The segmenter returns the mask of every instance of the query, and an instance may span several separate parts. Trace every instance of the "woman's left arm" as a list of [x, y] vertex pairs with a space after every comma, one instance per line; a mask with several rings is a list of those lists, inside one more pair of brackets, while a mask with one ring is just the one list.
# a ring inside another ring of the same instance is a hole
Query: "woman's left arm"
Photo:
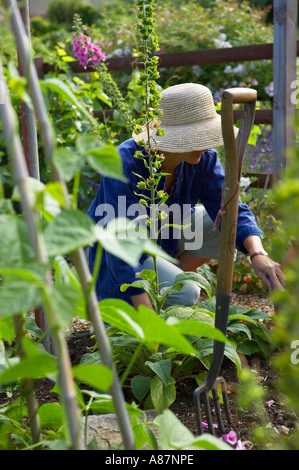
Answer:
[[[244, 240], [243, 244], [248, 253], [251, 258], [252, 265], [257, 276], [259, 277], [269, 290], [272, 290], [274, 285], [274, 289], [283, 289], [286, 279], [284, 275], [281, 270], [280, 264], [274, 261], [268, 257], [263, 248], [262, 242], [259, 236], [253, 235], [248, 237]], [[267, 276], [271, 279], [273, 286], [272, 286]]]

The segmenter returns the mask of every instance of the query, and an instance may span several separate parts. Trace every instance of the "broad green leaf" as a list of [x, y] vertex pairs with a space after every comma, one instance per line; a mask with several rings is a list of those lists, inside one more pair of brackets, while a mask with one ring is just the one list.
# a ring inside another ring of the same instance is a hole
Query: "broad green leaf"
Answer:
[[195, 308], [176, 305], [167, 308], [163, 313], [163, 318], [167, 319], [171, 317], [176, 319], [180, 321], [189, 320], [197, 320], [204, 323], [214, 326], [214, 318], [210, 314], [210, 312], [199, 307]]
[[17, 314], [30, 311], [42, 304], [42, 291], [36, 283], [22, 279], [16, 276], [6, 276], [3, 281], [0, 291], [0, 316], [8, 314]]
[[171, 360], [169, 359], [163, 359], [157, 362], [145, 361], [145, 365], [149, 366], [161, 380], [166, 387], [169, 383], [171, 375]]
[[73, 374], [76, 379], [87, 384], [97, 390], [105, 392], [108, 391], [113, 381], [113, 375], [111, 370], [104, 365], [94, 364], [81, 364], [72, 368]]
[[219, 330], [212, 326], [202, 322], [195, 320], [186, 320], [175, 324], [174, 327], [183, 334], [188, 335], [194, 335], [198, 336], [211, 338], [218, 341], [224, 342], [228, 342], [228, 340], [224, 334]]
[[[118, 257], [132, 266], [137, 267], [139, 266], [139, 260], [143, 251], [151, 255], [156, 255], [175, 263], [177, 262], [157, 245], [154, 241], [149, 239], [146, 227], [138, 226], [132, 221], [123, 217], [121, 217], [108, 222], [106, 229], [97, 224], [95, 230], [98, 240], [105, 250], [113, 254], [117, 254]], [[138, 231], [135, 230], [137, 226]]]
[[107, 299], [99, 302], [99, 307], [101, 315], [104, 321], [111, 325], [120, 329], [140, 340], [144, 341], [145, 339], [143, 330], [140, 326], [138, 320], [135, 309], [132, 306], [121, 300], [113, 299]]
[[85, 157], [77, 153], [76, 149], [71, 150], [67, 148], [57, 148], [53, 156], [53, 162], [55, 166], [59, 172], [67, 182], [71, 180], [77, 172], [81, 170], [85, 164], [86, 160]]
[[[61, 200], [62, 192], [61, 184], [56, 182], [57, 183], [49, 183], [46, 185], [39, 180], [32, 177], [27, 177], [27, 183], [35, 198], [34, 203], [36, 210], [41, 213], [45, 220], [51, 220], [55, 216], [61, 211], [60, 204], [63, 208], [65, 202]], [[12, 199], [16, 201], [20, 201], [20, 196], [19, 192], [18, 187], [15, 186]], [[58, 192], [58, 188], [59, 186], [60, 196], [59, 200], [55, 196]]]
[[50, 355], [41, 353], [42, 354], [37, 354], [29, 358], [22, 359], [21, 361], [5, 370], [0, 376], [0, 383], [15, 382], [21, 380], [32, 378], [33, 379], [38, 379], [45, 378], [47, 375], [56, 373], [56, 363], [54, 358]]
[[270, 319], [271, 317], [271, 316], [264, 312], [257, 310], [253, 308], [253, 309], [248, 310], [244, 312], [245, 315], [250, 317], [251, 318], [256, 320], [261, 319]]
[[246, 325], [242, 323], [235, 323], [230, 325], [229, 325], [227, 329], [232, 333], [237, 334], [241, 333], [245, 333], [250, 341], [252, 338], [251, 332], [247, 325]]
[[172, 377], [170, 382], [166, 387], [157, 375], [153, 377], [151, 384], [151, 395], [152, 401], [157, 412], [159, 414], [169, 407], [175, 400], [176, 396], [176, 392], [175, 383], [174, 379]]
[[8, 214], [1, 214], [0, 217], [0, 267], [11, 266], [15, 266], [24, 265], [28, 262], [32, 262], [34, 259], [34, 254], [29, 239], [27, 226], [22, 216], [16, 216]]
[[[91, 406], [91, 410], [96, 414], [111, 413], [115, 413], [115, 409], [113, 401], [111, 396], [102, 394], [95, 395], [93, 392], [92, 395], [94, 397], [99, 396], [96, 400], [92, 402]], [[144, 417], [144, 413], [139, 409], [137, 408], [136, 404], [130, 404], [126, 403], [125, 405], [129, 415], [134, 415]], [[83, 390], [85, 394], [90, 395], [90, 391]]]
[[78, 316], [87, 320], [85, 306], [85, 301], [84, 296], [82, 290], [72, 285], [51, 285], [48, 289], [49, 296], [55, 312], [58, 316], [61, 327], [68, 328], [74, 316]]
[[191, 283], [196, 285], [201, 288], [203, 288], [206, 292], [210, 300], [211, 298], [211, 286], [209, 282], [201, 275], [199, 273], [193, 272], [185, 272], [177, 275], [174, 282], [172, 289], [175, 290], [180, 290], [182, 289], [184, 285]]
[[140, 375], [135, 375], [131, 380], [131, 385], [132, 391], [135, 397], [140, 401], [144, 398], [149, 391], [152, 378]]
[[100, 142], [97, 136], [93, 135], [83, 135], [76, 138], [76, 146], [81, 155], [85, 158], [91, 167], [102, 175], [116, 179], [124, 182], [128, 182], [127, 178], [123, 174], [123, 169], [121, 159], [116, 147], [110, 144], [106, 145]]
[[128, 182], [127, 178], [123, 174], [123, 170], [121, 160], [119, 155], [115, 147], [111, 145], [106, 145], [102, 147], [97, 149], [91, 149], [87, 152], [86, 157], [89, 164], [94, 170], [98, 172], [102, 175], [122, 181], [126, 183]]
[[139, 339], [147, 343], [160, 343], [172, 347], [185, 354], [196, 354], [196, 351], [191, 344], [186, 340], [174, 326], [168, 325], [163, 318], [159, 317], [154, 311], [144, 306], [140, 306], [138, 312], [131, 306], [124, 301], [116, 299], [106, 299], [99, 303], [100, 310], [103, 320], [112, 325], [117, 327]]
[[[214, 341], [209, 338], [205, 339], [202, 339], [197, 342], [195, 346], [198, 352], [197, 355], [198, 359], [202, 362], [207, 369], [209, 369], [213, 353], [213, 349]], [[224, 355], [230, 359], [236, 366], [238, 371], [241, 371], [241, 366], [240, 359], [237, 353], [230, 343], [226, 343], [225, 346]]]
[[147, 269], [142, 270], [142, 272], [138, 273], [137, 272], [138, 277], [143, 278], [141, 279], [149, 280], [153, 281], [156, 277], [156, 275], [155, 271]]
[[96, 240], [94, 222], [84, 213], [78, 210], [71, 210], [62, 212], [50, 222], [47, 225], [44, 230], [44, 237], [47, 250], [49, 256], [65, 255], [82, 247], [88, 246]]
[[87, 118], [94, 126], [98, 126], [97, 122], [87, 110], [84, 105], [80, 102], [65, 82], [57, 78], [50, 78], [43, 80], [42, 85], [46, 87], [60, 95], [62, 99], [66, 100], [75, 105], [80, 112], [87, 117]]
[[62, 426], [64, 419], [64, 415], [62, 407], [56, 403], [45, 403], [39, 407], [38, 412], [41, 427], [53, 429], [58, 429]]
[[158, 426], [160, 448], [164, 450], [197, 449], [218, 450], [232, 450], [233, 448], [222, 440], [210, 435], [203, 435], [199, 437], [194, 436], [190, 430], [169, 410], [165, 410], [163, 413], [155, 418], [154, 423]]
[[0, 316], [0, 340], [5, 340], [10, 346], [15, 336], [15, 332], [14, 327], [13, 318], [11, 315], [6, 315], [1, 318]]

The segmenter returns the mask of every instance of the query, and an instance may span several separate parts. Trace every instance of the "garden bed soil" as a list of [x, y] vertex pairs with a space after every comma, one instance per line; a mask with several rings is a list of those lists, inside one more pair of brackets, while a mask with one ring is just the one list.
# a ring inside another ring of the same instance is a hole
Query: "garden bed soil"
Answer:
[[[269, 418], [269, 425], [279, 434], [290, 434], [294, 426], [294, 418], [285, 410], [284, 405], [278, 395], [275, 386], [276, 372], [271, 366], [271, 361], [267, 361], [257, 355], [248, 358], [242, 357], [242, 361], [257, 373], [259, 382], [263, 383], [267, 389], [266, 408]], [[251, 440], [251, 431], [258, 422], [258, 417], [253, 414], [247, 413], [240, 414], [237, 410], [236, 405], [238, 381], [235, 365], [225, 358], [222, 367], [221, 374], [227, 383], [230, 410], [232, 418], [230, 428], [236, 432], [238, 438], [244, 443], [247, 450], [254, 450], [258, 448]], [[181, 421], [194, 435], [198, 435], [195, 411], [193, 403], [193, 394], [196, 384], [194, 380], [181, 380], [177, 386], [177, 398], [170, 408]], [[94, 341], [91, 337], [89, 323], [75, 318], [67, 338], [72, 365], [78, 364], [83, 355], [91, 351], [94, 345]], [[244, 309], [251, 308], [257, 308], [269, 314], [273, 313], [273, 306], [267, 297], [254, 294], [232, 295], [232, 303], [239, 305]], [[48, 379], [36, 380], [35, 389], [36, 397], [40, 405], [49, 402], [58, 402], [58, 396], [51, 391], [54, 384]], [[10, 401], [3, 392], [0, 396], [0, 404]]]

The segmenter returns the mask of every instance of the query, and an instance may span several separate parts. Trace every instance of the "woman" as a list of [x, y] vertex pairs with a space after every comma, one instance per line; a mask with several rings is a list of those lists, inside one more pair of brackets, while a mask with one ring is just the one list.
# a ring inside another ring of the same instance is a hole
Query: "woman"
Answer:
[[[188, 83], [170, 87], [163, 91], [159, 107], [163, 112], [160, 120], [164, 135], [158, 135], [154, 127], [151, 134], [164, 158], [161, 170], [168, 176], [162, 176], [157, 189], [168, 192], [167, 207], [176, 207], [175, 218], [179, 212], [182, 221], [185, 210], [190, 217], [191, 227], [178, 233], [173, 229], [159, 239], [159, 244], [170, 255], [178, 259], [178, 265], [160, 258], [157, 259], [159, 283], [164, 287], [172, 285], [176, 275], [184, 271], [191, 271], [209, 260], [218, 258], [220, 237], [219, 230], [214, 231], [214, 222], [219, 211], [224, 180], [224, 172], [214, 148], [223, 145], [220, 116], [216, 113], [210, 89], [198, 84]], [[124, 214], [128, 217], [132, 205], [139, 204], [139, 195], [143, 191], [137, 190], [137, 184], [140, 180], [137, 174], [147, 178], [149, 174], [143, 159], [134, 158], [136, 151], [142, 151], [146, 162], [148, 157], [146, 151], [147, 131], [143, 132], [122, 143], [118, 148], [122, 161], [124, 173], [128, 180], [128, 184], [103, 176], [99, 190], [87, 213], [98, 223], [104, 222], [103, 211], [98, 208], [113, 207], [116, 218]], [[121, 284], [136, 281], [136, 274], [144, 269], [154, 269], [153, 258], [143, 253], [138, 268], [133, 268], [115, 256], [104, 251], [96, 287], [99, 299], [108, 298], [121, 298], [134, 305], [135, 309], [142, 303], [152, 308], [148, 295], [139, 288], [131, 287], [124, 292], [120, 291]], [[272, 286], [267, 278], [269, 275], [275, 288], [281, 289], [284, 279], [279, 264], [270, 259], [264, 249], [255, 219], [248, 207], [240, 201], [239, 206], [236, 243], [236, 248], [250, 256], [253, 267], [257, 275], [270, 290]], [[188, 306], [196, 303], [201, 291], [196, 285], [185, 285], [181, 292], [174, 292], [168, 297], [166, 306], [177, 304]], [[94, 265], [96, 246], [90, 248], [89, 258], [91, 271]], [[136, 143], [145, 140], [145, 149]], [[195, 240], [190, 243], [191, 234]]]

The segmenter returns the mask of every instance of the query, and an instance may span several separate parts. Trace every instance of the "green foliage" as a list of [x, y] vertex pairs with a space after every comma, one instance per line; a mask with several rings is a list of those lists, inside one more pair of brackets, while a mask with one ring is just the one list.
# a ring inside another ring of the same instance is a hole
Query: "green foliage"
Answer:
[[[165, 256], [157, 245], [144, 237], [130, 239], [131, 226], [123, 219], [101, 231], [84, 213], [103, 174], [124, 181], [121, 164], [115, 145], [128, 136], [127, 120], [119, 113], [99, 124], [93, 111], [106, 111], [128, 102], [133, 124], [136, 116], [139, 124], [155, 119], [160, 89], [174, 81], [201, 81], [215, 91], [247, 77], [246, 85], [259, 86], [258, 91], [265, 97], [264, 86], [269, 84], [272, 67], [265, 63], [246, 65], [241, 77], [238, 71], [220, 66], [162, 71], [158, 87], [155, 82], [158, 77], [156, 53], [159, 49], [155, 26], [164, 52], [218, 47], [220, 40], [234, 45], [270, 42], [273, 29], [264, 25], [258, 13], [243, 2], [237, 14], [237, 2], [210, 2], [208, 10], [194, 2], [164, 2], [157, 6], [155, 19], [153, 7], [156, 2], [137, 1], [138, 26], [135, 31], [136, 10], [114, 1], [97, 11], [79, 2], [51, 2], [50, 19], [33, 19], [32, 24], [34, 52], [42, 54], [54, 67], [40, 82], [55, 134], [54, 164], [68, 185], [71, 207], [66, 206], [63, 186], [50, 180], [50, 172], [44, 162], [43, 144], [39, 139], [41, 182], [27, 181], [38, 225], [37, 236], [43, 238], [49, 260], [45, 263], [37, 262], [31, 246], [26, 220], [20, 213], [20, 196], [13, 184], [10, 160], [2, 132], [0, 136], [1, 154], [0, 217], [0, 390], [12, 395], [17, 387], [20, 396], [10, 404], [0, 408], [0, 449], [34, 449], [29, 423], [24, 381], [48, 377], [55, 383], [54, 390], [61, 396], [61, 405], [50, 403], [37, 408], [42, 430], [41, 447], [48, 449], [68, 449], [67, 423], [58, 374], [59, 367], [55, 357], [45, 351], [42, 342], [44, 335], [26, 315], [41, 304], [46, 305], [46, 313], [55, 312], [55, 317], [49, 315], [50, 331], [66, 330], [75, 315], [87, 318], [86, 301], [78, 274], [70, 261], [73, 251], [95, 242], [99, 242], [98, 263], [102, 249], [109, 251], [135, 267], [143, 251], [155, 256]], [[130, 387], [139, 405], [146, 409], [154, 407], [160, 415], [155, 422], [159, 431], [160, 449], [227, 449], [223, 442], [210, 437], [195, 438], [167, 409], [175, 399], [177, 382], [188, 376], [200, 382], [203, 368], [209, 368], [214, 340], [225, 341], [225, 354], [240, 371], [239, 351], [248, 354], [259, 351], [267, 358], [273, 349], [273, 340], [264, 324], [265, 316], [256, 310], [244, 311], [231, 307], [229, 322], [229, 341], [214, 326], [214, 308], [215, 278], [206, 265], [194, 273], [184, 273], [177, 278], [173, 289], [181, 290], [185, 283], [193, 282], [206, 291], [209, 298], [205, 304], [190, 308], [175, 306], [164, 310], [163, 305], [171, 290], [163, 288], [158, 295], [158, 283], [154, 272], [143, 272], [138, 283], [148, 293], [157, 312], [141, 307], [138, 312], [124, 302], [107, 300], [99, 303], [103, 320], [111, 325], [108, 330], [114, 361], [124, 387]], [[90, 73], [74, 75], [70, 67], [72, 60], [70, 28], [74, 13], [78, 13], [108, 54], [115, 55], [116, 47], [124, 43], [145, 67], [143, 71], [136, 70], [121, 77], [109, 75], [105, 67]], [[71, 374], [76, 381], [77, 399], [83, 414], [115, 411], [109, 391], [112, 381], [112, 371], [104, 366], [98, 351], [83, 357], [80, 365], [72, 368]], [[18, 73], [11, 59], [15, 60], [15, 48], [8, 33], [3, 53], [7, 66], [5, 72], [14, 107], [19, 110], [21, 98], [31, 105], [27, 82]], [[158, 445], [146, 422], [144, 414], [136, 404], [126, 405], [131, 418], [138, 449], [146, 442], [156, 451]], [[293, 300], [287, 307], [288, 319], [283, 318], [278, 332], [283, 336], [296, 323], [297, 275], [291, 270]], [[15, 343], [16, 335], [14, 320], [20, 316], [27, 330], [20, 346], [25, 354], [21, 357]], [[296, 202], [297, 188], [294, 182], [288, 186], [280, 186], [280, 206], [287, 207], [290, 194]], [[150, 170], [154, 181], [161, 162], [154, 153]], [[296, 383], [298, 376], [286, 366], [286, 385]], [[290, 216], [288, 230], [297, 237], [297, 225]], [[50, 272], [54, 283], [46, 282]], [[153, 199], [155, 185], [150, 181]], [[294, 406], [295, 394], [289, 402]], [[81, 390], [85, 383], [90, 390]], [[138, 33], [141, 37], [139, 45], [136, 39]], [[199, 33], [198, 17], [202, 25]], [[90, 287], [95, 281], [96, 270]]]

